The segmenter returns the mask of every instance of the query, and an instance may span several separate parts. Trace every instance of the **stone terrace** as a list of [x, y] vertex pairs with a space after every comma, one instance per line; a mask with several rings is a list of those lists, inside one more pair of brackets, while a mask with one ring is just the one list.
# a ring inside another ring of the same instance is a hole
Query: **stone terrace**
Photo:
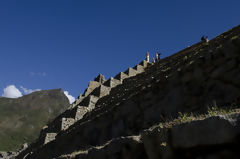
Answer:
[[[29, 158], [51, 158], [81, 150], [86, 150], [92, 146], [101, 145], [110, 140], [122, 136], [126, 136], [139, 134], [143, 129], [147, 129], [154, 124], [165, 120], [169, 117], [176, 117], [178, 112], [195, 111], [202, 112], [206, 111], [208, 105], [214, 100], [221, 105], [232, 102], [240, 96], [240, 89], [231, 87], [238, 84], [232, 77], [234, 73], [236, 79], [240, 79], [239, 70], [240, 69], [236, 69], [226, 77], [220, 76], [234, 68], [238, 68], [239, 59], [239, 43], [240, 27], [237, 27], [211, 40], [209, 43], [198, 43], [178, 53], [161, 60], [159, 63], [149, 66], [143, 72], [143, 67], [147, 65], [143, 61], [142, 65], [138, 65], [133, 69], [129, 69], [123, 73], [118, 74], [115, 78], [111, 78], [91, 91], [88, 96], [79, 98], [80, 101], [65, 113], [57, 118], [62, 127], [56, 129], [50, 127], [56, 127], [57, 123], [53, 122], [53, 125], [43, 130], [42, 134], [56, 133], [53, 138], [41, 146], [37, 143], [21, 153], [18, 157], [20, 158], [32, 150], [33, 154], [29, 154]], [[225, 82], [223, 90], [218, 84], [216, 87], [216, 82]], [[88, 107], [92, 100], [94, 103], [88, 111], [82, 106]], [[226, 89], [233, 93], [224, 94], [225, 98], [221, 97]], [[81, 115], [75, 121], [78, 110]], [[137, 74], [135, 70], [138, 68], [142, 70]], [[75, 112], [75, 115], [71, 116], [71, 111]], [[71, 124], [63, 125], [64, 122]], [[224, 67], [220, 66], [224, 63]]]

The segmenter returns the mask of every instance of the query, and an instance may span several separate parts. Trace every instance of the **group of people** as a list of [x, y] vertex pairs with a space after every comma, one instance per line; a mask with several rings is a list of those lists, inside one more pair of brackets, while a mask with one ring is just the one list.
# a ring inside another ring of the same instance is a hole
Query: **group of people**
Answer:
[[[152, 58], [152, 63], [159, 62], [160, 61], [160, 57], [161, 53], [156, 53], [156, 56]], [[146, 61], [149, 62], [150, 62], [150, 58], [149, 53], [148, 51], [146, 54]]]
[[[156, 56], [152, 58], [152, 63], [155, 63], [160, 61], [160, 57], [161, 53], [156, 53]], [[201, 39], [202, 42], [209, 42], [208, 36], [202, 36]], [[150, 60], [149, 51], [148, 53], [147, 51], [146, 56], [146, 60], [149, 64]]]
[[208, 36], [202, 36], [201, 39], [202, 42], [208, 42], [209, 41]]

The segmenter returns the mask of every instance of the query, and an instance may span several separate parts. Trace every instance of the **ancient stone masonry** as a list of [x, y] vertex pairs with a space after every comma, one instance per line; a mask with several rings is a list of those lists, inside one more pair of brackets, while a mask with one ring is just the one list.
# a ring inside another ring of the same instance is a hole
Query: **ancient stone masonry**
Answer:
[[94, 91], [90, 94], [98, 97], [102, 97], [108, 95], [111, 89], [111, 87], [103, 86], [105, 85], [100, 85], [99, 87], [94, 90]]
[[65, 130], [74, 123], [75, 119], [73, 118], [62, 118], [62, 121], [61, 130]]
[[106, 81], [104, 76], [101, 74], [99, 74], [95, 79], [94, 77], [94, 81], [90, 81], [87, 89], [85, 90], [83, 96], [81, 93], [80, 96], [78, 98], [69, 108], [72, 108], [76, 106], [86, 97], [95, 89], [100, 86], [100, 85]]
[[55, 139], [55, 136], [58, 134], [54, 133], [47, 133], [45, 138], [44, 143], [45, 144]]
[[[170, 158], [175, 159], [178, 155], [187, 158], [205, 157], [195, 153], [194, 148], [200, 149], [203, 144], [209, 144], [209, 148], [213, 146], [213, 150], [206, 151], [206, 155], [211, 155], [218, 147], [214, 147], [214, 142], [205, 140], [199, 140], [192, 137], [186, 147], [183, 146], [186, 131], [190, 129], [194, 130], [193, 137], [198, 130], [194, 124], [203, 126], [210, 122], [214, 128], [214, 125], [227, 127], [228, 136], [221, 139], [221, 130], [214, 141], [224, 146], [220, 150], [228, 148], [226, 143], [239, 145], [234, 141], [239, 135], [238, 128], [230, 125], [226, 118], [235, 119], [232, 121], [238, 121], [238, 117], [234, 116], [209, 119], [204, 120], [203, 125], [201, 121], [190, 124], [175, 126], [173, 128], [157, 126], [157, 128], [149, 129], [151, 127], [167, 120], [177, 118], [179, 112], [186, 113], [191, 112], [202, 113], [207, 112], [208, 108], [214, 101], [218, 106], [223, 107], [234, 102], [240, 104], [240, 83], [240, 67], [239, 63], [240, 59], [240, 26], [239, 26], [227, 32], [226, 32], [207, 43], [203, 42], [198, 43], [162, 60], [154, 65], [148, 65], [145, 60], [136, 66], [118, 74], [114, 77], [102, 82], [95, 88], [90, 91], [86, 91], [88, 95], [83, 97], [79, 103], [68, 110], [49, 124], [47, 128], [42, 131], [40, 138], [45, 135], [45, 139], [49, 133], [57, 133], [44, 145], [36, 142], [20, 153], [17, 158], [22, 158], [27, 155], [30, 158], [38, 159], [43, 158], [88, 158], [93, 159], [98, 158], [138, 158], [153, 159], [162, 158], [166, 159]], [[200, 127], [200, 132], [206, 133]], [[211, 127], [207, 127], [210, 132]], [[187, 156], [189, 151], [190, 157]], [[178, 131], [183, 133], [178, 134]]]
[[124, 73], [131, 77], [131, 76], [135, 76], [137, 73], [137, 71], [132, 68], [128, 68]]
[[128, 75], [124, 74], [126, 73], [121, 72], [115, 76], [115, 78], [121, 81], [125, 79], [126, 78], [128, 78]]
[[[134, 68], [136, 69], [131, 68], [127, 69], [124, 73], [120, 73], [115, 76], [119, 76], [119, 78], [112, 78], [112, 77], [107, 80], [106, 81], [104, 76], [100, 74], [93, 80], [95, 81], [90, 81], [89, 84], [88, 88], [84, 91], [84, 94], [79, 96], [77, 100], [70, 106], [68, 110], [59, 116], [51, 123], [44, 129], [42, 130], [40, 134], [39, 139], [37, 142], [39, 144], [45, 144], [55, 139], [57, 133], [61, 131], [65, 131], [66, 130], [77, 121], [83, 118], [87, 113], [92, 111], [95, 107], [95, 105], [99, 99], [109, 94], [112, 88], [122, 84], [123, 80], [132, 76], [134, 76], [140, 73], [142, 73], [147, 66], [147, 62], [143, 61], [138, 65], [137, 64]], [[35, 145], [37, 145], [36, 142]]]
[[121, 80], [115, 79], [111, 77], [111, 78], [104, 83], [105, 86], [113, 88], [114, 87], [122, 83]]

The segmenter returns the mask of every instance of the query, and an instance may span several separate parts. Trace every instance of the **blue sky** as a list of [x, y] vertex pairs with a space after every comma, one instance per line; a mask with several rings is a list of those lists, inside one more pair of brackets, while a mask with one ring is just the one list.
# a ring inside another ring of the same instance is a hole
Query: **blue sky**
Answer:
[[223, 1], [211, 0], [192, 1], [188, 0], [179, 1], [175, 0], [169, 0], [167, 1], [159, 0], [50, 0], [1, 0], [0, 5], [0, 84], [0, 96], [8, 85], [14, 85], [24, 94], [23, 88], [32, 90], [39, 89], [48, 89], [61, 88], [75, 97], [82, 93], [87, 86], [89, 81], [93, 79], [99, 72], [108, 77], [115, 76], [118, 72], [123, 71], [144, 59], [146, 51], [149, 51], [152, 57], [156, 51], [162, 52], [164, 58], [182, 49], [199, 41], [202, 35], [208, 35], [210, 39], [225, 31], [239, 24], [240, 7], [240, 1], [234, 0]]

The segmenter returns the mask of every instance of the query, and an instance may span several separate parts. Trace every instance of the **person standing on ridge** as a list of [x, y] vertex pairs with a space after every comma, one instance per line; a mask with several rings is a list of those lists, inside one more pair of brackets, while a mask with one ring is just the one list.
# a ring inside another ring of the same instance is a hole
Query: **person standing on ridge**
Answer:
[[161, 53], [157, 52], [159, 53], [156, 53], [156, 61], [159, 62], [160, 61], [160, 57]]
[[209, 42], [208, 36], [205, 37], [206, 42]]
[[155, 63], [156, 61], [157, 60], [153, 57], [152, 59], [152, 63]]
[[208, 36], [202, 36], [201, 39], [202, 42], [209, 42]]
[[146, 55], [146, 60], [149, 64], [149, 52], [147, 52]]
[[155, 58], [156, 62], [158, 62], [158, 57], [159, 59], [158, 54], [159, 53], [156, 53], [156, 57]]

